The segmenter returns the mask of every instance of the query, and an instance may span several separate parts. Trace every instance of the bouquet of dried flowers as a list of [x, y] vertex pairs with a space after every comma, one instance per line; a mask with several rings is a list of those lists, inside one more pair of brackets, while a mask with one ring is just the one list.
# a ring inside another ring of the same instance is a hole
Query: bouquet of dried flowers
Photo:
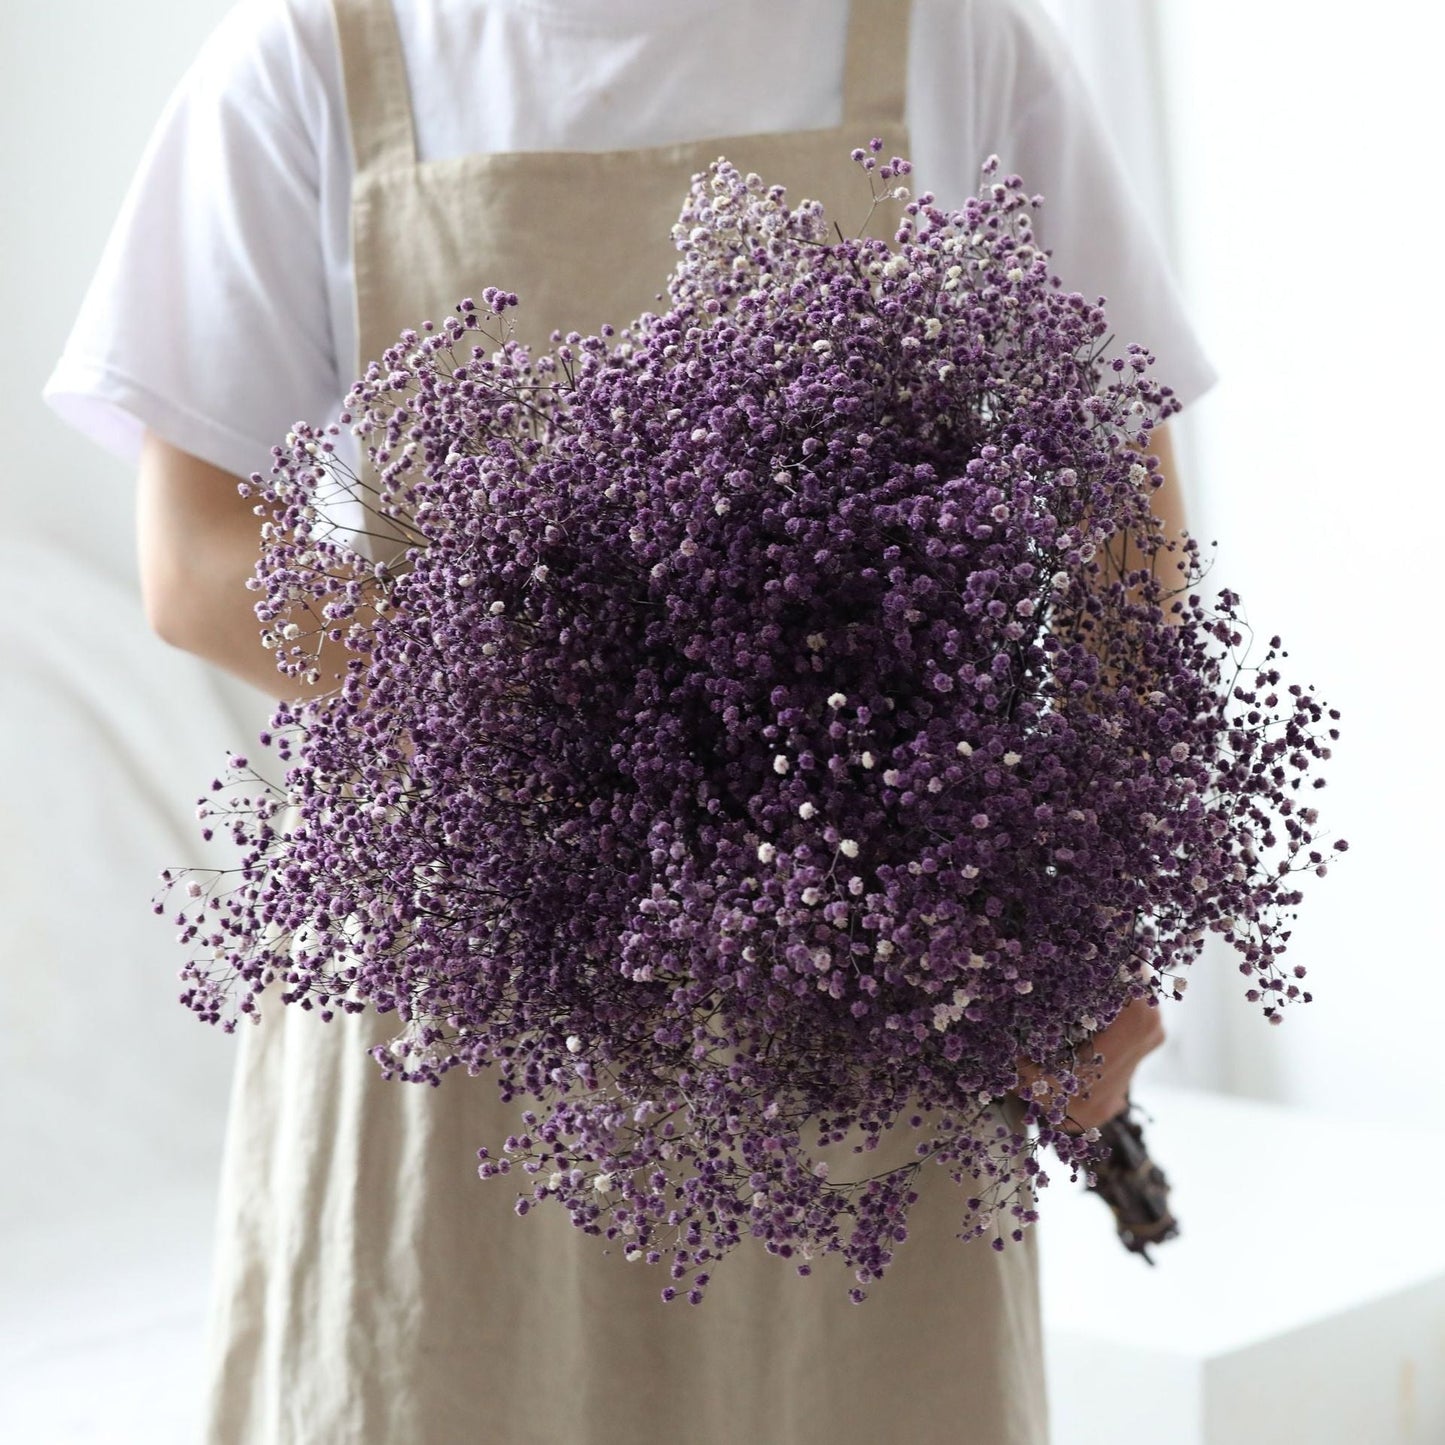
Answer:
[[[632, 1257], [667, 1265], [675, 1294], [699, 1301], [715, 1262], [747, 1237], [798, 1263], [838, 1251], [863, 1285], [881, 1276], [906, 1230], [921, 1171], [944, 1168], [959, 1184], [963, 1239], [985, 1234], [1013, 1183], [1013, 1241], [1036, 1216], [1020, 1186], [1044, 1184], [1036, 1144], [1086, 1164], [1100, 1137], [1064, 1131], [1073, 1049], [1135, 997], [1175, 995], [1210, 932], [1232, 945], [1268, 1020], [1308, 993], [1281, 966], [1300, 872], [1327, 869], [1307, 786], [1336, 733], [1312, 690], [1280, 680], [1278, 638], [1253, 663], [1237, 597], [1202, 598], [1199, 545], [1165, 541], [1148, 501], [1161, 476], [1142, 444], [1177, 405], [1137, 345], [1111, 353], [1103, 309], [1061, 288], [1031, 227], [1036, 199], [990, 162], [979, 195], [955, 212], [912, 199], [894, 242], [843, 238], [819, 208], [720, 161], [695, 180], [674, 234], [680, 254], [665, 310], [533, 356], [504, 333], [515, 296], [493, 289], [440, 326], [406, 333], [354, 389], [343, 417], [369, 448], [396, 558], [371, 565], [317, 513], [340, 428], [299, 426], [250, 488], [267, 520], [256, 611], [284, 672], [306, 675], [317, 635], [346, 640], [351, 670], [335, 693], [279, 708], [263, 741], [291, 766], [274, 785], [238, 756], [211, 809], [249, 850], [232, 888], [184, 869], [189, 1007], [230, 1029], [269, 984], [303, 1009], [395, 1012], [397, 1037], [374, 1052], [389, 1077], [436, 1084], [452, 1069], [488, 1074], [519, 1108], [516, 1134], [480, 1142], [481, 1173], [518, 1183], [517, 1212], [557, 1206]], [[999, 1164], [987, 1106], [1017, 1086], [1021, 1055], [1057, 1070], [1063, 1092], [1029, 1109]], [[854, 157], [896, 200], [907, 161], [879, 162], [876, 145]], [[870, 1146], [903, 1134], [913, 1146], [902, 1164], [869, 1170]], [[822, 1152], [861, 1139], [858, 1170], [840, 1171]], [[1158, 564], [1172, 552], [1190, 585], [1166, 590]]]

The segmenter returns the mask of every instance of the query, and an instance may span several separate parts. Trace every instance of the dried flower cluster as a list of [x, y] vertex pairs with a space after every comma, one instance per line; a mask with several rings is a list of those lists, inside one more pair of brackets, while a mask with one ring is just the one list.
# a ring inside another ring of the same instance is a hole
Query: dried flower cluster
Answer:
[[[1048, 1065], [1075, 1091], [1071, 1050], [1133, 998], [1175, 992], [1210, 931], [1233, 944], [1270, 1021], [1304, 992], [1280, 967], [1301, 870], [1326, 871], [1306, 788], [1334, 733], [1312, 691], [1280, 681], [1278, 638], [1253, 665], [1236, 597], [1167, 592], [1156, 576], [1168, 548], [1148, 503], [1161, 475], [1139, 446], [1176, 404], [1137, 346], [1110, 356], [1104, 312], [1052, 278], [1021, 181], [987, 167], [981, 193], [957, 213], [912, 200], [895, 242], [836, 237], [821, 210], [720, 161], [695, 181], [675, 234], [680, 253], [666, 311], [533, 355], [500, 333], [516, 297], [493, 290], [441, 326], [405, 335], [354, 389], [343, 417], [369, 445], [404, 556], [365, 568], [317, 511], [338, 428], [298, 428], [253, 491], [268, 518], [257, 612], [284, 671], [304, 675], [320, 630], [352, 649], [350, 678], [337, 693], [275, 714], [284, 787], [234, 757], [229, 787], [249, 794], [210, 806], [249, 850], [235, 887], [190, 881], [182, 936], [196, 947], [184, 1001], [229, 1029], [269, 983], [304, 1008], [397, 1011], [399, 1036], [376, 1055], [388, 1075], [435, 1084], [451, 1068], [490, 1072], [518, 1107], [518, 1133], [481, 1148], [481, 1172], [519, 1183], [518, 1213], [549, 1200], [631, 1257], [666, 1264], [675, 1294], [699, 1301], [716, 1261], [747, 1236], [797, 1263], [840, 1251], [862, 1287], [885, 1272], [929, 1164], [958, 1179], [962, 1237], [983, 1235], [1013, 1195], [1011, 1239], [1036, 1217], [1018, 1186], [1040, 1182], [1038, 1143], [1078, 1165], [1093, 1141], [1063, 1132], [1066, 1099], [1028, 1106], [1038, 1136], [1012, 1135], [1000, 1160], [993, 1102], [1017, 1085], [1020, 1056]], [[829, 1167], [820, 1155], [860, 1136], [910, 1142], [895, 1168]], [[909, 164], [854, 156], [892, 194]], [[1195, 584], [1204, 572], [1192, 540], [1178, 554]]]

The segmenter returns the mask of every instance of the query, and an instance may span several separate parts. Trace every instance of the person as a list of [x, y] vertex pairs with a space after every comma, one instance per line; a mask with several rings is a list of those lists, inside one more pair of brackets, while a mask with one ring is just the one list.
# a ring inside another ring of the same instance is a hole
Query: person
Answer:
[[[1145, 342], [1185, 404], [1212, 381], [1158, 251], [1057, 38], [1028, 0], [525, 0], [243, 0], [214, 32], [162, 114], [46, 395], [61, 416], [139, 466], [137, 517], [144, 609], [156, 633], [282, 698], [324, 693], [340, 667], [306, 691], [275, 673], [252, 612], [258, 519], [236, 489], [296, 421], [334, 418], [350, 380], [400, 332], [494, 283], [523, 296], [518, 324], [533, 331], [625, 323], [663, 286], [667, 229], [690, 175], [719, 154], [843, 208], [864, 199], [848, 151], [881, 133], [944, 205], [961, 203], [991, 152], [1047, 198], [1039, 229], [1069, 287], [1108, 297], [1116, 333]], [[1035, 1224], [1003, 1251], [959, 1242], [947, 1187], [925, 1189], [889, 1275], [856, 1307], [835, 1278], [806, 1280], [760, 1249], [733, 1252], [698, 1310], [660, 1303], [657, 1272], [610, 1255], [553, 1209], [514, 1218], [510, 1189], [475, 1180], [475, 1152], [495, 1118], [486, 1080], [449, 1079], [436, 1091], [383, 1082], [367, 1052], [377, 1021], [344, 1016], [331, 1023], [274, 1003], [259, 1028], [242, 1030], [227, 1135], [210, 1337], [207, 1440], [213, 1445], [379, 1445], [396, 1440], [656, 1445], [894, 1441], [1037, 1445], [1048, 1438]], [[1157, 1011], [1132, 1008], [1099, 1037], [1105, 1073], [1073, 1111], [1077, 1127], [1104, 1120], [1122, 1104], [1135, 1064], [1162, 1040]], [[360, 466], [354, 439], [342, 432], [342, 459]], [[1000, 1119], [1019, 1120], [1015, 1097], [996, 1104]]]

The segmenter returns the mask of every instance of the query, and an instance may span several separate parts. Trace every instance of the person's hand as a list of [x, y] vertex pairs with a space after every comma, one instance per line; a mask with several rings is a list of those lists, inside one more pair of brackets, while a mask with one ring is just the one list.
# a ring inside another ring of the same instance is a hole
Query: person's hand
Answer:
[[[1126, 1108], [1131, 1077], [1141, 1060], [1165, 1041], [1160, 1008], [1147, 997], [1130, 1002], [1109, 1025], [1078, 1046], [1076, 1074], [1084, 1081], [1085, 1088], [1070, 1101], [1065, 1128], [1070, 1134], [1101, 1126]], [[1044, 1074], [1038, 1065], [1021, 1057], [1016, 1063], [1021, 1081], [1014, 1092], [1024, 1099], [1035, 1097], [1046, 1107], [1060, 1087], [1055, 1076]], [[1094, 1052], [1103, 1056], [1102, 1066], [1091, 1062]]]

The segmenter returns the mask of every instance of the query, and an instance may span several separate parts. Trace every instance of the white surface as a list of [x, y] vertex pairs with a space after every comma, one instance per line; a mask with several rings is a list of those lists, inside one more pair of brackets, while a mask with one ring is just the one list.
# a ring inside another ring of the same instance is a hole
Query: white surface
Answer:
[[[215, 1193], [212, 1170], [163, 1172], [120, 1136], [81, 1136], [68, 1109], [46, 1121], [44, 1099], [33, 1099], [28, 1127], [7, 1127], [7, 1188], [2, 1216], [5, 1248], [0, 1253], [0, 1440], [48, 1445], [195, 1445], [200, 1425], [202, 1349]], [[63, 1131], [73, 1140], [69, 1151], [56, 1151], [53, 1131]]]
[[1167, 1175], [1181, 1235], [1153, 1249], [1154, 1269], [1118, 1244], [1109, 1207], [1056, 1167], [1041, 1195], [1040, 1244], [1054, 1445], [1081, 1445], [1128, 1440], [1145, 1445], [1271, 1445], [1287, 1436], [1317, 1445], [1386, 1445], [1445, 1440], [1445, 1234], [1432, 1226], [1445, 1190], [1445, 1133], [1346, 1121], [1276, 1106], [1152, 1083], [1134, 1095], [1155, 1117], [1143, 1125], [1152, 1155]]

